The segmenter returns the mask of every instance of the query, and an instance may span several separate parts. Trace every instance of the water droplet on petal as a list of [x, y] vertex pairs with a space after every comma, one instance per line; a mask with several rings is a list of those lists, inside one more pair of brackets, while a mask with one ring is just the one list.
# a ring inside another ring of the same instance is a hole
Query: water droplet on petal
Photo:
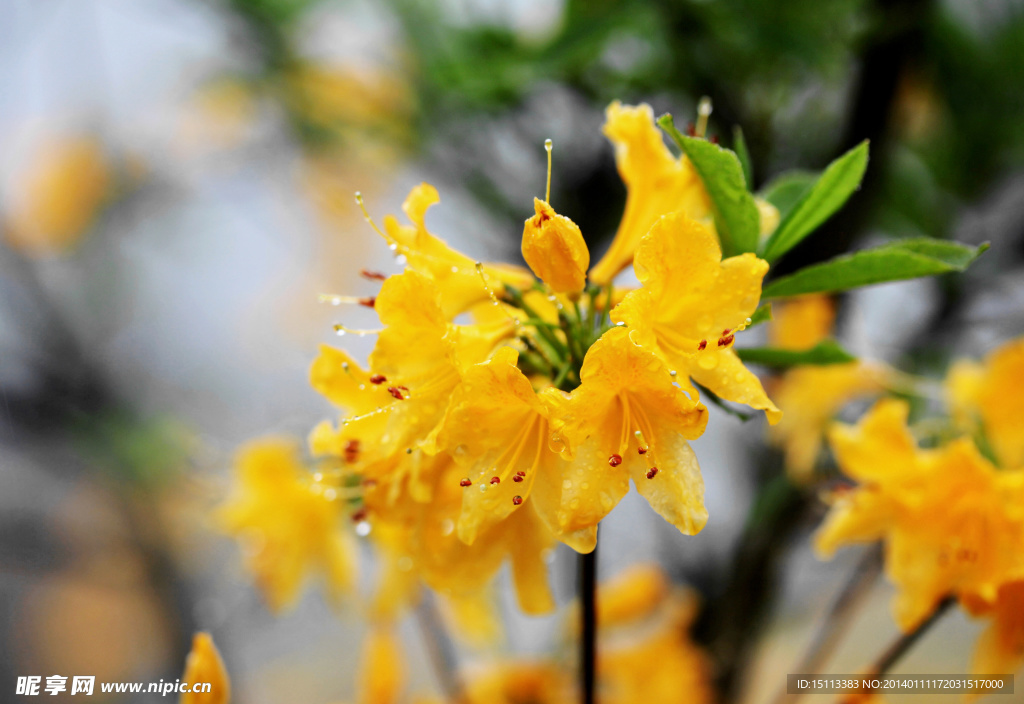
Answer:
[[371, 524], [367, 521], [364, 520], [357, 523], [355, 527], [355, 531], [357, 535], [361, 537], [365, 537], [369, 535], [371, 531]]
[[719, 362], [717, 354], [705, 354], [698, 356], [698, 364], [702, 369], [709, 370], [716, 368]]

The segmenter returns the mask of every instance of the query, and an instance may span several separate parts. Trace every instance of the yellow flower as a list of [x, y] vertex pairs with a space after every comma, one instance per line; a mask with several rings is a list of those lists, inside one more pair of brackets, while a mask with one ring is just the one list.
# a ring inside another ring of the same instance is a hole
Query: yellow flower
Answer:
[[[441, 308], [449, 320], [477, 304], [489, 301], [490, 295], [473, 260], [448, 246], [445, 242], [428, 231], [425, 224], [426, 210], [440, 201], [437, 190], [429, 184], [423, 183], [413, 188], [402, 207], [413, 226], [401, 225], [392, 215], [385, 218], [384, 236], [395, 253], [405, 257], [408, 269], [431, 278], [441, 293]], [[535, 279], [529, 272], [519, 267], [503, 264], [485, 264], [482, 268], [489, 287], [497, 294], [502, 293], [504, 284], [511, 284], [519, 288], [529, 288]]]
[[563, 532], [596, 530], [597, 524], [628, 491], [629, 478], [655, 511], [686, 534], [697, 534], [708, 520], [703, 502], [703, 482], [696, 458], [687, 441], [701, 436], [707, 423], [706, 408], [685, 395], [676, 385], [665, 363], [649, 351], [633, 343], [626, 329], [616, 327], [606, 332], [587, 352], [581, 371], [582, 382], [561, 414], [561, 433], [574, 459], [572, 471], [563, 480], [559, 514]]
[[375, 626], [369, 633], [364, 641], [356, 699], [357, 704], [396, 704], [401, 701], [406, 684], [402, 648], [391, 629], [383, 626]]
[[627, 188], [626, 206], [618, 230], [607, 252], [590, 272], [590, 281], [603, 286], [629, 265], [642, 238], [662, 215], [679, 211], [691, 218], [704, 219], [711, 215], [710, 202], [698, 174], [685, 156], [675, 158], [665, 145], [662, 134], [655, 124], [653, 111], [649, 105], [624, 106], [616, 100], [607, 108], [604, 132], [614, 146], [619, 173]]
[[273, 609], [277, 610], [294, 603], [307, 573], [317, 571], [324, 574], [330, 592], [335, 595], [351, 586], [355, 567], [353, 551], [348, 534], [340, 529], [341, 504], [331, 493], [312, 481], [302, 464], [297, 448], [291, 441], [279, 438], [266, 438], [250, 442], [239, 451], [236, 461], [236, 483], [234, 493], [220, 509], [219, 516], [225, 531], [243, 540], [247, 566]]
[[109, 196], [112, 183], [110, 167], [101, 144], [92, 137], [76, 137], [54, 141], [20, 182], [24, 185], [10, 206], [10, 216], [6, 235], [12, 246], [29, 254], [46, 254], [64, 250], [75, 244], [94, 221], [103, 203]]
[[767, 396], [758, 378], [744, 366], [732, 348], [735, 336], [758, 306], [762, 280], [768, 269], [768, 263], [749, 253], [722, 260], [717, 236], [707, 227], [679, 212], [660, 218], [643, 238], [636, 253], [634, 265], [642, 287], [629, 293], [612, 312], [612, 318], [627, 325], [635, 342], [661, 356], [678, 375], [677, 381], [696, 398], [696, 389], [688, 382], [691, 378], [722, 398], [765, 410], [770, 424], [779, 421], [781, 413]]
[[589, 253], [579, 227], [570, 219], [556, 213], [548, 203], [534, 198], [535, 216], [525, 222], [521, 248], [523, 256], [533, 272], [557, 293], [567, 293], [576, 294], [583, 290], [586, 280], [586, 272], [590, 260]]
[[1006, 343], [990, 353], [982, 364], [965, 360], [954, 364], [949, 372], [946, 383], [947, 393], [954, 416], [966, 427], [971, 428], [978, 422], [1000, 465], [1006, 467], [1024, 467], [1024, 395], [1010, 391], [1024, 388], [1024, 337]]
[[[787, 468], [791, 478], [800, 481], [810, 478], [820, 451], [827, 426], [837, 412], [854, 399], [878, 394], [883, 391], [882, 379], [885, 374], [880, 367], [866, 362], [857, 361], [845, 364], [797, 367], [787, 371], [771, 387], [772, 396], [784, 414], [780, 422], [769, 430], [770, 437], [784, 448]], [[775, 307], [775, 316], [769, 327], [769, 338], [773, 346], [784, 349], [807, 350], [828, 338], [831, 333], [834, 317], [833, 303], [827, 296], [813, 295], [801, 297]]]
[[978, 617], [988, 618], [992, 621], [977, 641], [971, 671], [978, 676], [1014, 673], [1024, 665], [1024, 579], [1003, 584], [1000, 588], [994, 603], [968, 599], [962, 601], [969, 612]]
[[1022, 473], [997, 472], [979, 453], [971, 442], [963, 438], [939, 449], [919, 450], [906, 424], [908, 405], [900, 400], [882, 400], [855, 426], [836, 425], [829, 436], [839, 465], [859, 486], [838, 496], [814, 542], [819, 553], [827, 556], [844, 544], [884, 539], [886, 547], [886, 573], [899, 589], [894, 601], [895, 618], [899, 626], [908, 631], [927, 617], [942, 598], [950, 594], [968, 594], [991, 603], [1001, 584], [1021, 573], [1019, 547], [1024, 539], [1024, 497], [1020, 490]]
[[191, 686], [197, 683], [207, 683], [211, 684], [209, 692], [192, 692], [182, 693], [179, 699], [179, 704], [228, 704], [230, 700], [230, 680], [222, 659], [210, 635], [204, 632], [199, 632], [194, 635], [192, 648], [187, 657], [182, 682]]

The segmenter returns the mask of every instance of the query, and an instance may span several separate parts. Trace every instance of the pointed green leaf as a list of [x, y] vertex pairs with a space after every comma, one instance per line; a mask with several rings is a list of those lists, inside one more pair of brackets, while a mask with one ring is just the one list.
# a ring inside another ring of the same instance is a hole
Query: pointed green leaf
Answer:
[[820, 176], [814, 172], [802, 170], [791, 170], [778, 175], [760, 191], [759, 195], [777, 208], [781, 218], [784, 219]]
[[660, 127], [670, 135], [691, 162], [700, 177], [711, 200], [717, 230], [724, 256], [728, 257], [755, 250], [759, 239], [759, 214], [752, 196], [746, 187], [742, 166], [736, 154], [702, 138], [685, 136], [675, 128], [671, 115], [665, 114], [657, 120]]
[[790, 275], [771, 282], [763, 289], [762, 298], [778, 298], [805, 294], [834, 292], [881, 283], [962, 271], [988, 248], [987, 243], [975, 248], [966, 245], [929, 238], [903, 240], [841, 256], [820, 264], [809, 266]]
[[778, 368], [807, 365], [828, 365], [848, 363], [857, 359], [845, 350], [835, 340], [826, 340], [807, 350], [792, 350], [767, 347], [758, 348], [734, 349], [743, 362]]
[[738, 159], [739, 159], [748, 191], [753, 189], [753, 170], [752, 163], [748, 148], [741, 128], [737, 125], [733, 127], [733, 146]]
[[772, 262], [796, 245], [812, 232], [843, 205], [859, 186], [867, 166], [869, 142], [865, 141], [831, 163], [788, 213], [765, 244], [762, 255], [767, 261]]

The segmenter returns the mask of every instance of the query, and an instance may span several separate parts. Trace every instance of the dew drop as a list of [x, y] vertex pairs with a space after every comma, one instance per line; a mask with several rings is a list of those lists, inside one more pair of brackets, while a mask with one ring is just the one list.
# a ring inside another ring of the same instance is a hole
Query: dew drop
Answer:
[[441, 525], [441, 534], [444, 536], [449, 536], [454, 532], [455, 524], [452, 519], [445, 519]]
[[392, 243], [388, 245], [389, 249], [393, 252], [397, 250], [398, 246], [396, 243]]
[[698, 364], [702, 369], [709, 370], [716, 368], [718, 365], [718, 356], [714, 354], [707, 354], [698, 356]]
[[328, 500], [332, 501], [337, 498], [337, 491], [333, 488], [329, 488], [324, 491], [324, 497]]
[[568, 490], [572, 489], [572, 481], [567, 479], [563, 481], [563, 489]]
[[321, 472], [318, 472], [314, 473], [313, 478], [314, 482], [320, 482], [323, 480], [323, 476]]
[[365, 537], [369, 535], [371, 531], [371, 524], [367, 521], [364, 520], [357, 523], [355, 527], [355, 531], [357, 535], [361, 537]]

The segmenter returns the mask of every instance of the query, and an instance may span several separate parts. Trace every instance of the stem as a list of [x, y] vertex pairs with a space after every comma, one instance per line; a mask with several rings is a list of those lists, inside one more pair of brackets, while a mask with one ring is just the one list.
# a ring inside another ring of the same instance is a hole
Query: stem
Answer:
[[[834, 600], [800, 662], [790, 671], [794, 673], [816, 674], [832, 653], [846, 630], [853, 616], [866, 597], [880, 572], [881, 566], [881, 555], [880, 546], [876, 545], [867, 550], [844, 587]], [[788, 694], [784, 687], [775, 698], [774, 704], [794, 704], [802, 693]]]
[[913, 630], [907, 633], [901, 634], [884, 652], [866, 673], [868, 677], [884, 675], [903, 657], [917, 641], [956, 601], [955, 597], [947, 596], [936, 606], [931, 615]]
[[420, 600], [415, 612], [418, 624], [427, 645], [427, 651], [439, 683], [447, 700], [456, 704], [466, 701], [464, 687], [458, 672], [455, 648], [447, 631], [444, 626], [433, 595], [428, 589], [422, 587]]
[[581, 682], [581, 704], [595, 704], [596, 648], [597, 619], [596, 610], [596, 586], [597, 546], [591, 553], [579, 555], [578, 561], [581, 608], [580, 676]]

